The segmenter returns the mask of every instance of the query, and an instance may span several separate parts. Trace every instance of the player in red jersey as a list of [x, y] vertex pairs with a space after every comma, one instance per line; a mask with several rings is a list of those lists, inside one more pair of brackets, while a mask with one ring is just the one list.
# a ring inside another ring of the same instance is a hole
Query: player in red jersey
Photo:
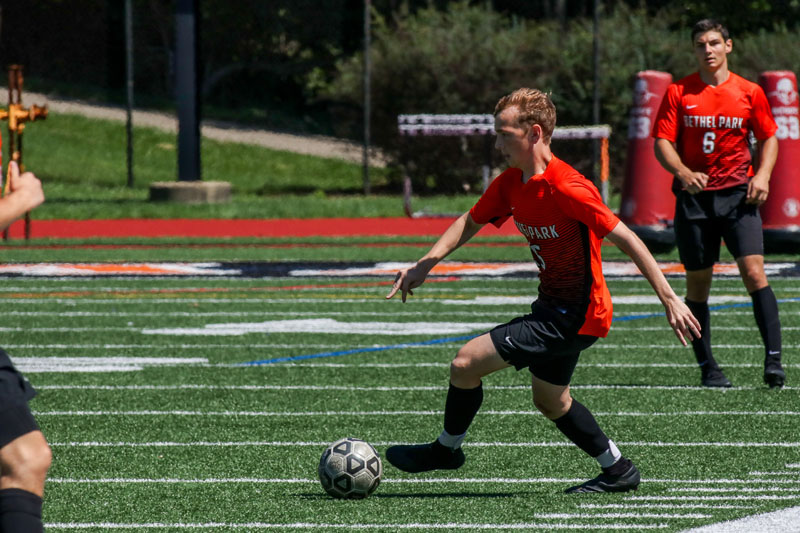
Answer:
[[[30, 383], [14, 367], [9, 357], [4, 350], [0, 349], [0, 533], [34, 533], [43, 531], [42, 516], [42, 504], [46, 475], [51, 463], [51, 451], [30, 410], [28, 402], [36, 393]], [[0, 229], [4, 229], [26, 212], [45, 201], [41, 183], [31, 172], [20, 173], [16, 163], [11, 161], [9, 171], [9, 191], [0, 201]]]
[[600, 244], [605, 236], [628, 254], [651, 284], [665, 308], [668, 320], [682, 343], [699, 335], [699, 325], [681, 299], [674, 293], [643, 243], [604, 205], [594, 184], [551, 153], [550, 140], [556, 121], [556, 110], [549, 97], [538, 90], [522, 88], [500, 99], [495, 108], [496, 146], [506, 158], [510, 168], [497, 177], [470, 211], [458, 218], [444, 233], [430, 251], [413, 266], [398, 272], [387, 300], [400, 291], [402, 302], [422, 284], [433, 266], [476, 234], [487, 222], [500, 226], [510, 217], [528, 241], [533, 258], [540, 270], [539, 298], [531, 305], [531, 313], [498, 326], [466, 343], [457, 354], [450, 367], [450, 385], [445, 403], [444, 432], [431, 444], [389, 447], [385, 457], [397, 468], [409, 472], [459, 468], [466, 460], [460, 446], [483, 398], [482, 377], [510, 366], [532, 372], [533, 403], [565, 436], [598, 461], [603, 473], [583, 484], [568, 488], [567, 492], [622, 492], [637, 489], [641, 477], [636, 467], [603, 432], [588, 409], [570, 396], [569, 384], [580, 353], [608, 333], [612, 318], [612, 304], [602, 271]]
[[[675, 229], [680, 258], [686, 269], [686, 303], [702, 325], [702, 337], [692, 342], [693, 349], [701, 371], [701, 384], [711, 387], [730, 387], [731, 383], [719, 367], [712, 354], [710, 339], [710, 315], [708, 303], [714, 264], [719, 258], [721, 238], [735, 259], [745, 286], [753, 301], [754, 313], [765, 347], [764, 381], [771, 387], [782, 387], [786, 377], [781, 364], [781, 331], [777, 301], [764, 272], [762, 224], [758, 208], [768, 197], [770, 176], [777, 157], [778, 143], [775, 134], [777, 128], [765, 95], [761, 88], [728, 70], [727, 55], [732, 51], [732, 42], [726, 28], [715, 20], [705, 19], [693, 26], [692, 38], [699, 71], [670, 85], [660, 107], [653, 130], [656, 156], [663, 167], [675, 175], [673, 190], [676, 195]], [[748, 138], [752, 131], [758, 146], [758, 170], [753, 174]]]

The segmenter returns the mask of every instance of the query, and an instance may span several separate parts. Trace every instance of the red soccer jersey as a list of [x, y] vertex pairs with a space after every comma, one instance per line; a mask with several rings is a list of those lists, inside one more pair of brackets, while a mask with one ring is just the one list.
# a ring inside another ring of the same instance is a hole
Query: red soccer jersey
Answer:
[[585, 314], [585, 321], [578, 333], [605, 338], [612, 322], [612, 301], [602, 272], [601, 251], [602, 238], [615, 228], [619, 220], [603, 203], [594, 184], [570, 166], [554, 156], [543, 173], [532, 177], [524, 184], [521, 169], [510, 168], [497, 177], [470, 211], [471, 218], [479, 224], [492, 223], [499, 228], [511, 215], [520, 232], [527, 238], [533, 257], [539, 268], [539, 296], [547, 301], [581, 309]]
[[706, 173], [710, 178], [705, 190], [723, 189], [746, 183], [752, 174], [751, 159], [747, 134], [751, 130], [759, 141], [764, 140], [774, 135], [777, 129], [767, 98], [760, 86], [732, 73], [726, 81], [716, 87], [704, 83], [697, 72], [670, 85], [661, 103], [652, 133], [653, 137], [666, 139], [676, 143], [678, 152], [684, 164], [693, 171]]

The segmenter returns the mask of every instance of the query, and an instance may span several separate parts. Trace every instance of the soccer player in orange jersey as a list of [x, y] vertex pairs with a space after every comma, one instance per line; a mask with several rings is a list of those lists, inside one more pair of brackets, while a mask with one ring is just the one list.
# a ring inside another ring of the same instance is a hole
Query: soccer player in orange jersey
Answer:
[[[43, 531], [42, 516], [42, 501], [46, 475], [51, 463], [51, 451], [30, 410], [28, 402], [36, 393], [32, 386], [14, 367], [5, 351], [0, 348], [0, 533], [35, 533]], [[11, 161], [9, 171], [9, 191], [0, 201], [0, 229], [5, 228], [26, 212], [41, 204], [44, 200], [41, 182], [31, 172], [20, 173], [16, 163]]]
[[603, 473], [583, 484], [568, 488], [567, 492], [622, 492], [637, 489], [641, 477], [636, 467], [603, 432], [588, 409], [571, 396], [569, 384], [580, 353], [608, 333], [612, 319], [612, 301], [602, 273], [600, 246], [605, 236], [630, 256], [655, 290], [665, 308], [668, 321], [682, 343], [699, 335], [699, 323], [671, 288], [642, 241], [604, 205], [594, 184], [551, 153], [550, 142], [556, 119], [555, 107], [547, 94], [524, 87], [500, 99], [495, 108], [496, 146], [507, 160], [510, 168], [495, 178], [478, 202], [447, 229], [430, 251], [413, 266], [398, 272], [387, 300], [400, 292], [402, 301], [423, 283], [433, 266], [471, 238], [488, 222], [499, 227], [510, 217], [527, 240], [540, 274], [539, 295], [528, 313], [471, 340], [460, 349], [450, 367], [450, 385], [445, 403], [444, 432], [431, 444], [392, 446], [386, 451], [387, 460], [397, 468], [409, 472], [459, 468], [466, 460], [460, 446], [483, 398], [482, 377], [507, 367], [528, 368], [532, 375], [533, 403], [563, 434], [599, 463]]
[[[710, 315], [708, 303], [714, 263], [719, 260], [721, 238], [735, 259], [745, 286], [752, 299], [756, 321], [765, 345], [764, 382], [771, 387], [783, 387], [785, 374], [781, 364], [781, 329], [776, 298], [768, 283], [764, 269], [762, 224], [758, 208], [768, 197], [770, 176], [778, 153], [777, 128], [763, 89], [728, 70], [727, 57], [733, 48], [727, 29], [717, 21], [706, 19], [695, 24], [691, 34], [698, 68], [697, 72], [670, 85], [662, 102], [654, 125], [655, 153], [661, 165], [674, 175], [673, 190], [677, 197], [674, 223], [680, 258], [686, 269], [686, 303], [702, 325], [702, 337], [693, 341], [692, 346], [701, 371], [701, 384], [710, 387], [730, 387], [731, 383], [719, 367], [712, 354], [710, 338]], [[751, 131], [756, 140], [758, 153], [757, 171], [753, 173], [748, 137]]]

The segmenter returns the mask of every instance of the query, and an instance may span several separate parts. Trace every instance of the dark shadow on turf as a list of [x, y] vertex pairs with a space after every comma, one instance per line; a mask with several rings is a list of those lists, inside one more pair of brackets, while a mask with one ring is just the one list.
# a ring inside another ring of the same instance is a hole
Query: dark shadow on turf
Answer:
[[[485, 493], [463, 492], [443, 492], [441, 493], [410, 493], [406, 494], [396, 493], [380, 493], [369, 496], [369, 499], [400, 499], [423, 498], [490, 498], [494, 499], [499, 498], [519, 498], [521, 493], [516, 492], [512, 493]], [[335, 499], [325, 494], [316, 494], [306, 493], [300, 495], [300, 499], [311, 500], [332, 500]]]

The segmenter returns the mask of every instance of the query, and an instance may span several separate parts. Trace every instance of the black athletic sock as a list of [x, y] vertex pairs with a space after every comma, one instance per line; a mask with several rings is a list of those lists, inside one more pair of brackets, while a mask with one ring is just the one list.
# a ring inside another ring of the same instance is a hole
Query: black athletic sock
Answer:
[[42, 512], [42, 498], [25, 490], [12, 488], [0, 490], [0, 533], [43, 533]]
[[701, 328], [701, 337], [698, 339], [693, 339], [691, 344], [698, 364], [704, 371], [719, 368], [712, 354], [711, 348], [710, 319], [710, 313], [707, 301], [705, 302], [695, 302], [685, 298], [685, 303], [700, 324]]
[[767, 358], [780, 360], [782, 344], [781, 335], [781, 327], [777, 300], [770, 286], [765, 287], [750, 293], [753, 303], [755, 319], [765, 346], [765, 353]]
[[613, 476], [620, 476], [628, 471], [632, 465], [632, 461], [624, 457], [623, 457], [611, 466], [602, 469], [605, 474]]
[[462, 389], [450, 384], [446, 399], [444, 421], [444, 428], [446, 432], [453, 436], [465, 434], [482, 403], [483, 397], [482, 382], [478, 387], [471, 389]]
[[572, 404], [567, 413], [554, 421], [557, 428], [568, 438], [591, 457], [596, 458], [609, 449], [609, 440], [597, 423], [590, 411], [574, 398]]

